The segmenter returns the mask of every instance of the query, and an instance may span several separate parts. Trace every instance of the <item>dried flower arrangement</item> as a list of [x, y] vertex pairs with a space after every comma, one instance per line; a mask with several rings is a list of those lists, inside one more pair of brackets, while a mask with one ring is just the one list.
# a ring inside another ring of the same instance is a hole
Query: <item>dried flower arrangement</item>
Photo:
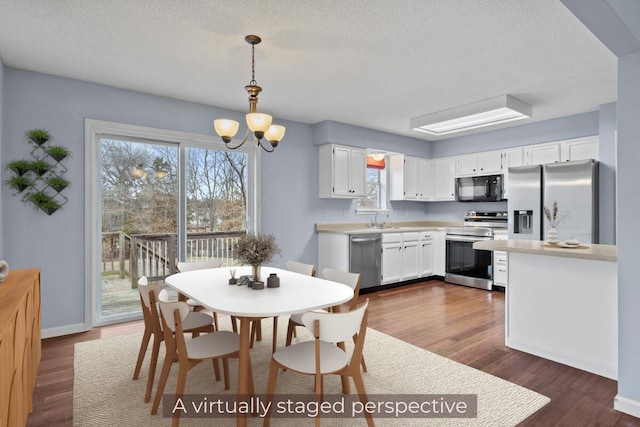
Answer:
[[551, 228], [555, 228], [563, 221], [569, 217], [569, 212], [566, 212], [559, 216], [558, 205], [557, 201], [554, 201], [551, 210], [548, 207], [544, 206], [543, 209], [544, 214], [547, 220], [549, 221]]
[[274, 255], [281, 253], [273, 235], [255, 234], [247, 234], [238, 240], [234, 247], [235, 254], [235, 258], [242, 263], [247, 265], [258, 266], [271, 260]]

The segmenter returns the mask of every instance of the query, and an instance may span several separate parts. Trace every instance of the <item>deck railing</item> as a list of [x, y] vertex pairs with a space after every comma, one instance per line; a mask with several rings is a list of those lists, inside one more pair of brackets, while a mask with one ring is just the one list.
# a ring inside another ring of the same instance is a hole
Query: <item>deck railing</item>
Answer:
[[[132, 286], [136, 288], [138, 278], [144, 275], [151, 281], [164, 279], [168, 275], [175, 273], [178, 256], [177, 243], [177, 237], [176, 233], [146, 234], [136, 234], [128, 235], [123, 232], [102, 233], [102, 275], [117, 275], [121, 278], [130, 277]], [[186, 255], [186, 261], [202, 261], [210, 259], [222, 259], [223, 266], [236, 265], [233, 248], [237, 240], [246, 232], [199, 232], [187, 234]]]

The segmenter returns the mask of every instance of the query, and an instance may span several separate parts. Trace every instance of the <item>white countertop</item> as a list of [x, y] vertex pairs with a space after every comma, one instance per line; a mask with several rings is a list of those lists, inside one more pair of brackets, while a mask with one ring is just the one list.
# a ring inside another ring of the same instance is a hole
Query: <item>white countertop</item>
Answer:
[[576, 248], [564, 248], [556, 245], [551, 246], [542, 241], [512, 240], [488, 240], [490, 241], [475, 242], [472, 247], [476, 249], [522, 253], [560, 257], [594, 260], [610, 262], [617, 262], [617, 248], [615, 245], [583, 244]]
[[387, 233], [416, 232], [434, 230], [443, 230], [447, 227], [454, 226], [462, 226], [464, 222], [448, 221], [395, 221], [386, 223], [384, 228], [371, 228], [368, 223], [320, 223], [316, 224], [316, 232], [321, 232], [345, 234], [360, 234]]

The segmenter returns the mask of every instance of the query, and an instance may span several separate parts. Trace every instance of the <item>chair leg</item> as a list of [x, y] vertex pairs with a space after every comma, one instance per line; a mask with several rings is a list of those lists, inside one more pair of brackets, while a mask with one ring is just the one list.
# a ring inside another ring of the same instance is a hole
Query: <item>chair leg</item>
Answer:
[[[228, 357], [227, 359], [226, 357], [222, 359], [224, 376], [224, 382], [225, 390], [229, 390], [230, 388], [230, 381], [229, 370]], [[213, 359], [214, 362], [217, 366], [217, 363], [218, 359]]]
[[238, 333], [237, 324], [237, 319], [235, 316], [231, 316], [230, 318], [232, 326], [232, 330], [234, 333]]
[[214, 321], [214, 331], [219, 331], [219, 327], [218, 320], [217, 312], [213, 311], [212, 314]]
[[133, 376], [133, 380], [138, 379], [139, 374], [150, 339], [151, 335], [151, 331], [145, 329], [141, 344], [139, 351], [138, 357]]
[[294, 336], [296, 326], [295, 323], [290, 320], [289, 319], [287, 330], [285, 346], [290, 346], [292, 342], [293, 334]]
[[[348, 375], [344, 374], [341, 377], [342, 389], [344, 394], [350, 394], [350, 386], [349, 382]], [[346, 347], [344, 342], [340, 342], [336, 345], [344, 351], [346, 351]]]
[[153, 384], [155, 377], [155, 373], [160, 349], [161, 341], [154, 336], [154, 340], [152, 349], [152, 353], [149, 367], [149, 371], [144, 401], [146, 403], [150, 401], [151, 397]]
[[[180, 366], [176, 388], [176, 393], [175, 397], [176, 401], [181, 398], [184, 393], [186, 382], [187, 369], [183, 366]], [[178, 410], [173, 413], [172, 427], [178, 427], [179, 423], [180, 413], [181, 411]]]
[[156, 415], [160, 402], [170, 371], [171, 367], [173, 363], [173, 358], [171, 354], [166, 354], [165, 357], [163, 367], [157, 389], [156, 388], [156, 393], [151, 411], [151, 415]]
[[[267, 399], [271, 402], [275, 394], [276, 384], [278, 372], [278, 364], [272, 359], [270, 364], [268, 384], [267, 387]], [[269, 405], [269, 409], [265, 416], [263, 423], [263, 427], [270, 427], [271, 406], [273, 405]]]
[[261, 341], [262, 339], [262, 329], [261, 324], [262, 326], [261, 319], [257, 319], [259, 320], [255, 320], [254, 322], [256, 326], [256, 332], [257, 330], [256, 337], [257, 341]]
[[272, 345], [272, 354], [275, 353], [277, 346], [278, 335], [277, 334], [278, 320], [278, 316], [274, 316], [273, 321]]
[[[363, 405], [368, 401], [366, 393], [363, 379], [358, 366], [355, 367], [357, 368], [353, 370], [353, 374], [352, 376], [359, 398]], [[374, 427], [374, 422], [371, 413], [365, 410], [365, 415], [368, 427]]]
[[[361, 361], [361, 367], [362, 365], [363, 372], [368, 372], [368, 371], [364, 357], [363, 355]], [[356, 343], [356, 339], [357, 335], [354, 335], [353, 338], [354, 344]]]
[[213, 363], [215, 377], [216, 381], [220, 381], [221, 378], [220, 373], [220, 369], [218, 361], [218, 359], [212, 359], [212, 363]]

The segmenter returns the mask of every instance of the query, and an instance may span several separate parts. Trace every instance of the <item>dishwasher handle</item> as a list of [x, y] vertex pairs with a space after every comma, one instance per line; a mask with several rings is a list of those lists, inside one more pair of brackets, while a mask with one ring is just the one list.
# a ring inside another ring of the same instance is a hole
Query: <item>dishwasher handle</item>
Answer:
[[380, 237], [373, 237], [369, 238], [352, 238], [351, 241], [353, 243], [373, 242], [377, 241], [381, 239]]

